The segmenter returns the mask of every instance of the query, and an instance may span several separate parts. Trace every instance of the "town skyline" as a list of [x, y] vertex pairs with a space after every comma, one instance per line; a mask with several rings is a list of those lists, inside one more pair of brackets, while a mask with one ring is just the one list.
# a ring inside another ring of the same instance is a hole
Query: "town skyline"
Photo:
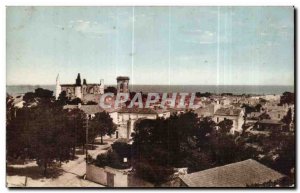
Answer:
[[263, 13], [260, 7], [101, 7], [69, 7], [65, 8], [43, 7], [8, 7], [7, 17], [7, 85], [47, 85], [54, 84], [56, 75], [60, 73], [62, 82], [67, 83], [72, 82], [75, 74], [79, 72], [86, 77], [88, 82], [98, 83], [100, 79], [104, 79], [106, 85], [113, 85], [117, 76], [122, 75], [129, 76], [131, 85], [290, 85], [294, 85], [294, 30], [293, 23], [294, 11], [293, 7], [265, 7]]

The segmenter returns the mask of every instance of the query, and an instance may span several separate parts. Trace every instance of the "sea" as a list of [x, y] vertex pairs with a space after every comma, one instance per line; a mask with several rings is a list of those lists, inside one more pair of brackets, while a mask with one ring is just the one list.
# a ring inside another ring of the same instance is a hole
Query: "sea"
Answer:
[[[273, 86], [267, 85], [210, 85], [130, 85], [130, 91], [147, 93], [152, 92], [156, 92], [161, 93], [166, 92], [170, 93], [171, 92], [178, 92], [176, 93], [183, 92], [190, 93], [199, 92], [203, 93], [207, 92], [217, 94], [225, 93], [240, 94], [263, 95], [272, 94], [274, 95], [281, 94], [284, 92], [294, 92], [294, 86], [285, 86], [279, 85], [281, 86], [271, 85]], [[6, 93], [13, 96], [19, 94], [23, 94], [27, 92], [34, 92], [34, 90], [38, 88], [42, 88], [50, 90], [55, 93], [55, 85], [6, 85]], [[110, 86], [117, 86], [115, 85], [107, 85]]]

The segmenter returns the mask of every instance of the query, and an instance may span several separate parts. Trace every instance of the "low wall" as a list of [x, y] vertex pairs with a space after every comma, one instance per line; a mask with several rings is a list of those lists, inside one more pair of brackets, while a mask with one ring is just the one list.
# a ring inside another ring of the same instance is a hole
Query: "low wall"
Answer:
[[88, 164], [86, 167], [86, 179], [91, 181], [94, 182], [107, 186], [107, 173], [106, 173], [104, 168], [101, 168], [91, 164]]
[[[131, 175], [129, 175], [129, 169], [124, 170], [114, 169], [116, 168], [107, 167], [107, 166], [103, 168], [95, 166], [96, 165], [89, 164], [86, 168], [86, 179], [96, 183], [98, 183], [105, 186], [116, 187], [153, 187], [153, 184], [150, 183], [138, 178], [134, 177]], [[113, 175], [113, 186], [112, 184], [108, 185], [108, 175]]]

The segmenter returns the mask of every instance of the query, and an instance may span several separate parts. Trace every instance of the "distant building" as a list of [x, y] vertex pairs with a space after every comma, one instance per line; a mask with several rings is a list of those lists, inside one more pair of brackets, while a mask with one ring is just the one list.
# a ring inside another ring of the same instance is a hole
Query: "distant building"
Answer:
[[231, 107], [227, 108], [221, 108], [217, 110], [216, 111], [214, 114], [213, 119], [217, 124], [222, 121], [226, 119], [228, 119], [233, 121], [233, 126], [230, 132], [233, 134], [236, 132], [241, 132], [242, 130], [242, 126], [244, 122], [244, 110], [239, 108], [236, 108]]
[[272, 120], [282, 120], [282, 118], [286, 115], [288, 110], [286, 109], [271, 109], [273, 110], [268, 110], [267, 113], [270, 117]]
[[129, 77], [125, 76], [118, 76], [117, 79], [117, 92], [120, 93], [129, 93]]
[[75, 109], [79, 109], [83, 111], [89, 118], [93, 118], [97, 112], [98, 113], [105, 111], [103, 110], [105, 109], [103, 109], [98, 105], [83, 105], [79, 104], [77, 105], [67, 105], [63, 106], [63, 109], [69, 109], [67, 110]]
[[252, 159], [247, 160], [230, 164], [201, 171], [181, 176], [180, 175], [181, 182], [181, 186], [186, 187], [214, 187], [212, 188], [221, 187], [239, 187], [256, 186], [263, 185], [270, 182], [279, 183], [284, 180], [286, 176]]
[[213, 104], [209, 104], [209, 105], [204, 106], [206, 107], [200, 107], [197, 109], [193, 111], [199, 116], [197, 117], [212, 117], [214, 115], [215, 109], [215, 105]]
[[117, 125], [118, 125], [116, 137], [121, 138], [130, 139], [136, 122], [137, 121], [141, 119], [155, 119], [159, 117], [163, 117], [166, 118], [170, 117], [170, 111], [159, 110], [155, 110], [150, 108], [123, 108], [118, 111], [117, 116]]
[[57, 100], [61, 92], [66, 92], [66, 96], [71, 99], [78, 98], [82, 99], [83, 100], [88, 99], [93, 101], [98, 102], [98, 100], [96, 100], [94, 96], [98, 95], [99, 96], [104, 93], [104, 81], [105, 80], [101, 79], [99, 84], [88, 84], [85, 78], [82, 83], [81, 79], [80, 74], [79, 72], [78, 75], [76, 79], [75, 84], [60, 84], [59, 77], [59, 75], [57, 76], [56, 81], [56, 91], [55, 95]]
[[265, 131], [278, 130], [280, 131], [284, 129], [285, 124], [283, 122], [276, 120], [266, 119], [262, 119], [264, 120], [259, 120], [255, 125], [255, 129], [261, 131]]

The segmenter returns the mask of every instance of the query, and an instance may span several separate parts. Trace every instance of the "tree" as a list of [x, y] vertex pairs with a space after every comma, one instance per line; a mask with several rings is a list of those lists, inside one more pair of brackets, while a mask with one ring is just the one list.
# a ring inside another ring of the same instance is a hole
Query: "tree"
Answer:
[[284, 92], [280, 98], [280, 102], [279, 105], [289, 104], [288, 105], [294, 104], [295, 100], [295, 97], [294, 93], [288, 92]]
[[262, 107], [262, 105], [261, 104], [257, 104], [254, 108], [255, 108], [256, 112], [260, 112]]
[[47, 175], [47, 168], [51, 166], [55, 162], [65, 162], [71, 159], [71, 152], [73, 141], [73, 136], [68, 127], [67, 115], [61, 106], [54, 102], [54, 98], [51, 91], [43, 89], [36, 89], [34, 93], [25, 93], [25, 101], [28, 103], [35, 102], [36, 106], [30, 106], [30, 104], [25, 105], [22, 109], [18, 109], [13, 119], [7, 127], [7, 156], [16, 158], [20, 157], [27, 158], [31, 158], [36, 160], [38, 165], [44, 168], [44, 175]]
[[113, 93], [115, 96], [117, 93], [117, 89], [116, 88], [112, 86], [109, 86], [103, 90], [105, 91], [103, 92], [108, 93]]
[[212, 134], [215, 130], [216, 124], [211, 118], [207, 117], [206, 117], [202, 119], [199, 124], [199, 129], [197, 129], [196, 134], [197, 139], [198, 143], [198, 146], [202, 147], [206, 146], [210, 144], [209, 139], [210, 141], [210, 137], [212, 137]]
[[245, 114], [249, 114], [253, 112], [256, 112], [256, 108], [247, 104], [243, 104], [242, 107], [243, 108], [245, 108]]
[[46, 175], [47, 169], [51, 164], [56, 161], [63, 162], [68, 161], [71, 157], [71, 145], [73, 141], [72, 137], [72, 133], [69, 131], [65, 120], [67, 119], [66, 115], [62, 109], [58, 108], [46, 108], [39, 106], [34, 109], [30, 115], [30, 118], [28, 122], [28, 128], [25, 128], [31, 131], [27, 133], [27, 137], [32, 139], [29, 145], [34, 151], [34, 156], [37, 161], [38, 165], [43, 166], [44, 168], [44, 175]]
[[16, 109], [15, 116], [12, 116], [10, 120], [7, 125], [6, 133], [7, 147], [6, 145], [7, 153], [7, 157], [10, 158], [16, 159], [21, 158], [25, 158], [25, 149], [28, 146], [29, 142], [24, 136], [26, 132], [27, 122], [29, 114], [29, 109], [25, 108], [21, 108], [23, 109]]
[[85, 104], [88, 105], [96, 105], [99, 104], [94, 101], [89, 101]]
[[132, 149], [133, 155], [133, 167], [139, 177], [154, 183], [162, 183], [169, 178], [172, 173], [174, 167], [186, 167], [187, 156], [186, 149], [190, 147], [194, 142], [194, 137], [196, 134], [199, 127], [199, 120], [196, 114], [191, 111], [188, 111], [184, 113], [171, 115], [169, 119], [159, 118], [155, 120], [144, 119], [137, 121], [132, 135], [133, 139]]
[[6, 125], [8, 125], [13, 118], [14, 116], [15, 110], [16, 110], [14, 106], [14, 101], [13, 97], [12, 97], [9, 95], [7, 95], [6, 98]]
[[115, 151], [109, 150], [109, 151], [103, 154], [99, 154], [93, 162], [96, 166], [101, 167], [109, 166], [110, 167], [118, 169], [125, 169], [130, 167], [130, 164], [128, 163], [124, 163], [121, 157]]
[[73, 109], [72, 109], [67, 112], [67, 122], [69, 130], [72, 134], [74, 140], [73, 145], [73, 157], [75, 156], [75, 152], [76, 148], [77, 145], [81, 145], [83, 149], [86, 143], [86, 130], [84, 125], [87, 118], [86, 117], [85, 113], [81, 110], [77, 108]]
[[104, 111], [105, 112], [96, 113], [94, 118], [90, 121], [90, 128], [94, 131], [96, 132], [92, 133], [93, 138], [95, 138], [97, 134], [99, 134], [101, 138], [101, 144], [103, 144], [103, 136], [107, 135], [111, 135], [115, 133], [116, 129], [116, 125], [114, 124], [112, 119], [108, 113]]
[[34, 103], [44, 103], [44, 104], [53, 102], [54, 100], [53, 91], [52, 91], [45, 89], [41, 88], [37, 88], [36, 90], [35, 88], [35, 92], [27, 92], [23, 97], [24, 102], [25, 100], [25, 106], [30, 106]]
[[144, 180], [154, 183], [154, 185], [159, 185], [169, 180], [170, 176], [174, 173], [174, 169], [171, 167], [162, 166], [154, 163], [150, 163], [146, 160], [141, 161], [140, 159], [139, 162], [136, 162], [135, 167], [135, 175]]
[[282, 118], [282, 122], [284, 123], [289, 127], [292, 121], [292, 112], [290, 107], [286, 115]]
[[219, 129], [218, 132], [224, 134], [225, 134], [229, 133], [233, 126], [233, 121], [228, 119], [224, 119], [223, 121], [219, 122], [218, 127], [219, 125]]
[[196, 97], [200, 98], [201, 97], [206, 97], [206, 98], [211, 96], [212, 94], [208, 92], [203, 93], [197, 92], [196, 91], [196, 95], [195, 93]]
[[126, 157], [129, 161], [131, 158], [132, 154], [131, 145], [126, 143], [127, 142], [116, 141], [116, 142], [112, 144], [112, 150], [118, 155], [121, 160], [119, 161], [121, 161]]
[[68, 97], [67, 96], [66, 91], [62, 91], [59, 95], [57, 102], [59, 105], [63, 106], [69, 103], [70, 102]]
[[82, 100], [79, 98], [76, 98], [72, 99], [69, 103], [69, 104], [74, 105], [79, 105], [77, 104], [82, 103]]
[[277, 131], [271, 133], [270, 136], [265, 137], [261, 139], [261, 141], [263, 149], [264, 158], [260, 161], [264, 164], [271, 168], [284, 174], [290, 177], [289, 181], [290, 181], [291, 184], [294, 183], [295, 178], [295, 174], [293, 171], [295, 168], [296, 159], [295, 142], [295, 136], [293, 132], [281, 132]]

